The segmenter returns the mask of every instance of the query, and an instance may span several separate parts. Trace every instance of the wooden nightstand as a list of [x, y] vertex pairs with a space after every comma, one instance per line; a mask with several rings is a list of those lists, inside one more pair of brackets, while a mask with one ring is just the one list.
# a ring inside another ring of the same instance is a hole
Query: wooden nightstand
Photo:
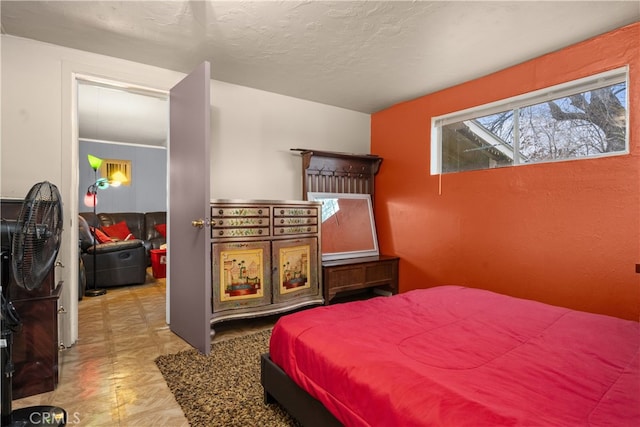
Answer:
[[324, 294], [325, 305], [328, 305], [335, 296], [341, 292], [358, 290], [370, 288], [375, 288], [395, 294], [398, 293], [398, 266], [399, 258], [391, 256], [379, 255], [380, 256], [356, 258], [322, 262]]

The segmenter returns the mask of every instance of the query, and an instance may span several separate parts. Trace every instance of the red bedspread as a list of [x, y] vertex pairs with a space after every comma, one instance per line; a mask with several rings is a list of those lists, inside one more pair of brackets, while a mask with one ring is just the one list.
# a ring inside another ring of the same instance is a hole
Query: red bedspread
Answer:
[[282, 317], [274, 327], [270, 345], [271, 358], [297, 383], [325, 405], [346, 426], [493, 426], [514, 425], [537, 426], [640, 426], [640, 386], [639, 363], [640, 331], [638, 322], [575, 311], [471, 288], [444, 286], [399, 295], [311, 309]]

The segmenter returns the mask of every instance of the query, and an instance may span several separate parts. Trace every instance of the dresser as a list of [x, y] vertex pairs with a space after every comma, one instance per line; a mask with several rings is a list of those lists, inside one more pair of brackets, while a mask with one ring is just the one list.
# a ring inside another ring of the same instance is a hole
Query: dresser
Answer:
[[56, 283], [54, 277], [54, 268], [45, 278], [41, 287], [32, 291], [27, 291], [14, 284], [10, 285], [11, 300], [22, 322], [22, 329], [13, 334], [12, 357], [15, 369], [12, 380], [13, 399], [18, 399], [54, 390], [58, 383], [59, 353], [58, 330], [58, 322], [59, 310], [58, 303], [63, 286], [62, 282]]
[[[59, 347], [58, 322], [60, 313], [64, 312], [64, 308], [59, 307], [59, 301], [64, 282], [55, 280], [56, 272], [54, 267], [47, 273], [40, 286], [32, 290], [27, 290], [17, 285], [10, 272], [10, 242], [3, 240], [9, 237], [2, 232], [2, 252], [3, 275], [8, 274], [9, 282], [3, 291], [14, 306], [22, 325], [20, 330], [12, 334], [13, 343], [11, 348], [14, 371], [12, 379], [12, 399], [18, 399], [51, 391], [57, 387], [59, 375]], [[0, 203], [3, 219], [13, 220], [18, 216], [24, 200], [12, 199], [1, 199]]]
[[319, 244], [321, 203], [316, 202], [298, 201], [224, 200], [213, 200], [211, 205], [212, 303], [211, 324], [225, 320], [266, 315], [280, 313], [306, 306], [322, 304], [321, 256]]

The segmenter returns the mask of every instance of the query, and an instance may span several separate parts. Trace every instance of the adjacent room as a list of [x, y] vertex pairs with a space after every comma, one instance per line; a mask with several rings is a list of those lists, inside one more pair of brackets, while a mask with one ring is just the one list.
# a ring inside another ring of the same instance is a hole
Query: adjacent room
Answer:
[[0, 204], [2, 220], [2, 426], [29, 419], [30, 425], [151, 426], [370, 426], [637, 425], [640, 421], [640, 114], [640, 3], [636, 1], [473, 2], [443, 1], [1, 1], [1, 101]]

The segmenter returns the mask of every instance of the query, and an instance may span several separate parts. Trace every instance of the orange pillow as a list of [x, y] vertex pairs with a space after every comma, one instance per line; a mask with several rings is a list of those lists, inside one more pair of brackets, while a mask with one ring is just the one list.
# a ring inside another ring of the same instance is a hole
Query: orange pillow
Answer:
[[99, 244], [100, 243], [104, 243], [110, 242], [114, 241], [101, 230], [97, 228], [93, 227], [90, 227], [92, 233], [95, 233], [95, 237]]
[[128, 227], [125, 221], [122, 221], [118, 223], [111, 226], [103, 226], [102, 229], [108, 236], [112, 238], [116, 238], [120, 240], [126, 240], [135, 239]]
[[162, 236], [166, 238], [166, 223], [164, 224], [156, 224], [154, 227]]

